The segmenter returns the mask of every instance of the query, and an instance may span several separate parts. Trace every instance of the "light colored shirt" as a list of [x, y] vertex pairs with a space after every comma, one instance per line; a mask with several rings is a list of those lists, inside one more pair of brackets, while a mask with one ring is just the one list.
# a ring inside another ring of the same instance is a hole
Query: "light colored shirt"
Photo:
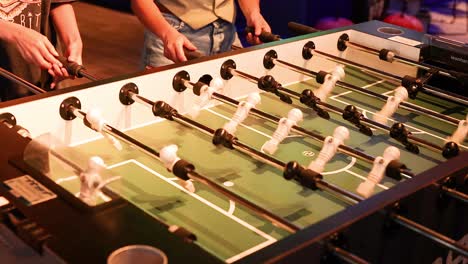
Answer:
[[158, 0], [158, 2], [187, 24], [194, 29], [199, 29], [219, 19], [222, 19], [232, 23], [235, 18], [235, 9], [234, 0]]

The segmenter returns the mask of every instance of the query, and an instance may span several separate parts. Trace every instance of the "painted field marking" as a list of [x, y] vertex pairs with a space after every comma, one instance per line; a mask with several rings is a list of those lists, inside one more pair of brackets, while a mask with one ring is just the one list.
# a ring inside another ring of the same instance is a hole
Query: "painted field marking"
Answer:
[[[265, 133], [251, 127], [243, 124], [244, 123], [240, 123], [239, 125], [257, 133], [266, 137], [270, 139], [272, 138], [271, 136]], [[217, 116], [222, 118], [223, 119], [230, 121], [232, 119], [228, 117], [215, 111], [210, 109], [205, 109], [209, 112]]]
[[133, 163], [144, 169], [154, 175], [173, 186], [203, 203], [231, 219], [236, 222], [266, 239], [276, 241], [276, 239], [244, 221], [244, 220], [237, 218], [239, 217], [229, 215], [227, 211], [222, 209], [218, 206], [209, 201], [202, 197], [194, 193], [189, 192], [181, 186], [155, 171], [143, 164], [133, 159], [128, 159], [130, 160], [125, 161], [112, 165], [112, 168], [118, 166], [124, 165], [128, 163]]
[[[155, 119], [138, 125], [123, 129], [118, 129], [123, 132], [124, 132], [143, 127], [151, 125], [157, 123], [159, 123], [166, 120], [162, 118], [155, 118]], [[89, 138], [85, 140], [79, 141], [72, 143], [67, 146], [74, 147], [102, 139], [104, 137], [98, 132], [96, 132], [96, 136], [94, 137]]]
[[230, 263], [238, 259], [248, 255], [260, 249], [277, 241], [275, 238], [265, 233], [257, 228], [253, 226], [224, 210], [202, 197], [194, 193], [188, 191], [179, 185], [167, 179], [167, 178], [143, 164], [135, 160], [131, 159], [126, 161], [125, 161], [112, 165], [113, 167], [118, 166], [132, 162], [151, 173], [182, 191], [210, 207], [243, 226], [257, 234], [266, 239], [266, 241], [251, 248], [245, 251], [226, 260], [226, 262]]
[[[349, 170], [347, 170], [347, 172], [365, 181], [366, 179], [367, 178], [356, 173]], [[376, 185], [385, 190], [389, 189], [389, 187], [383, 185], [379, 183], [379, 184]]]
[[349, 164], [342, 168], [337, 170], [331, 171], [323, 172], [320, 174], [325, 175], [336, 174], [341, 172], [346, 171], [350, 168], [356, 163], [356, 159], [355, 157], [351, 157], [351, 162]]
[[266, 241], [241, 253], [231, 257], [225, 260], [227, 263], [231, 263], [236, 261], [261, 249], [275, 242], [275, 241], [268, 240]]
[[[267, 234], [253, 226], [249, 224], [243, 220], [233, 215], [236, 207], [235, 201], [229, 200], [229, 207], [228, 211], [224, 210], [218, 206], [214, 204], [202, 197], [196, 194], [190, 192], [185, 189], [176, 183], [173, 182], [174, 178], [168, 178], [162, 175], [143, 164], [133, 159], [129, 159], [106, 167], [110, 169], [130, 163], [133, 163], [175, 187], [189, 195], [198, 200], [202, 203], [212, 208], [217, 211], [246, 228], [266, 239], [266, 241], [247, 250], [226, 260], [230, 264], [229, 259], [237, 259], [252, 253], [264, 247], [277, 241], [277, 239]], [[76, 176], [69, 176], [67, 177], [56, 179], [56, 183], [60, 183], [74, 180], [79, 178]], [[105, 201], [109, 199], [108, 197], [100, 197]]]

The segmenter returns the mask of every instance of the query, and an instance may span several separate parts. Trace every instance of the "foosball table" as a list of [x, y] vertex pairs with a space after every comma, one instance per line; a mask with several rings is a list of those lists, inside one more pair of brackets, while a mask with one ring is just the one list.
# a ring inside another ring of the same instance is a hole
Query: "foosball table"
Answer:
[[80, 86], [1, 103], [0, 128], [1, 156], [0, 193], [7, 201], [1, 208], [2, 225], [50, 260], [78, 263], [103, 263], [115, 250], [130, 245], [145, 245], [160, 249], [171, 263], [319, 263], [453, 263], [463, 263], [467, 260], [468, 222], [467, 198], [468, 148], [468, 101], [466, 97], [428, 84], [433, 75], [458, 78], [453, 69], [420, 62], [426, 36], [375, 21], [331, 31], [314, 33], [110, 79], [94, 81]]

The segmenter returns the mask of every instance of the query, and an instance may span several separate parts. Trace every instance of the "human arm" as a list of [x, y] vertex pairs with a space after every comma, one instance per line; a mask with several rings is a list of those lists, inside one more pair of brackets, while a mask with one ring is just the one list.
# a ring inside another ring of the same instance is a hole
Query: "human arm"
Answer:
[[[67, 59], [68, 61], [75, 62], [82, 65], [82, 50], [83, 46], [81, 38], [76, 20], [74, 11], [72, 5], [69, 3], [65, 3], [57, 6], [51, 10], [50, 15], [53, 23], [60, 39], [63, 45], [63, 54]], [[65, 68], [61, 67], [61, 68], [54, 66], [54, 70], [56, 73], [54, 82], [51, 84], [51, 88], [54, 88], [57, 83], [63, 79], [69, 77], [69, 76]], [[62, 72], [58, 75], [57, 71]]]
[[258, 44], [262, 43], [258, 37], [261, 33], [263, 31], [267, 32], [271, 32], [271, 29], [269, 25], [266, 21], [261, 14], [260, 9], [260, 5], [259, 0], [238, 0], [239, 5], [242, 12], [246, 18], [247, 26], [254, 28], [254, 34], [248, 33], [247, 36], [247, 41], [252, 44]]
[[131, 0], [131, 6], [133, 11], [145, 27], [159, 37], [164, 42], [164, 56], [173, 61], [176, 62], [186, 61], [187, 59], [184, 53], [184, 47], [191, 51], [196, 50], [196, 48], [185, 36], [180, 33], [166, 21], [159, 9], [153, 1], [154, 0]]

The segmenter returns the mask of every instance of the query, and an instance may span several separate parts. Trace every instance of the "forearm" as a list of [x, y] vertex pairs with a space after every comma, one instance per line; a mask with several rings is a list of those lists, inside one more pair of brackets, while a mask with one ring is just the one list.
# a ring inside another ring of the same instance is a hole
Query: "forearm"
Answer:
[[72, 5], [67, 3], [68, 4], [62, 4], [52, 9], [50, 14], [53, 23], [56, 29], [59, 36], [65, 47], [73, 45], [77, 45], [82, 46], [82, 42]]
[[132, 0], [131, 3], [132, 10], [144, 26], [149, 30], [164, 40], [164, 36], [171, 30], [173, 30], [172, 26], [166, 21], [159, 9], [156, 5], [153, 0]]
[[3, 40], [7, 42], [14, 42], [14, 34], [17, 30], [17, 27], [21, 26], [4, 20], [0, 19], [0, 29], [1, 27], [0, 34], [0, 39]]
[[260, 14], [260, 0], [238, 0], [239, 6], [242, 12], [246, 18], [250, 18], [252, 15], [256, 14]]

